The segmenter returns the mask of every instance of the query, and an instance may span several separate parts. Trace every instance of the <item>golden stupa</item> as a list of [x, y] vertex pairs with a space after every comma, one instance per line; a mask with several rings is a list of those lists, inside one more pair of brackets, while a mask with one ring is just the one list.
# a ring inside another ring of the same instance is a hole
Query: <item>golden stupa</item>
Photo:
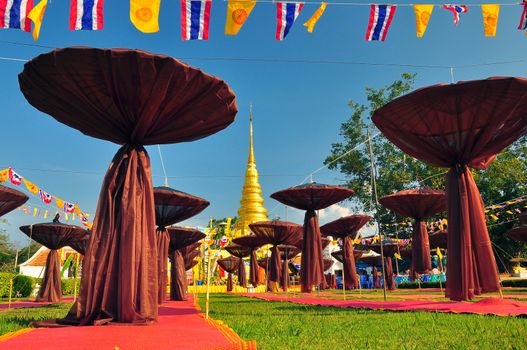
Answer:
[[245, 177], [245, 181], [242, 192], [242, 197], [240, 201], [240, 207], [238, 210], [238, 218], [235, 225], [235, 235], [236, 237], [248, 234], [249, 232], [249, 224], [260, 221], [267, 221], [267, 211], [264, 205], [264, 200], [262, 196], [262, 191], [259, 182], [259, 178], [254, 156], [253, 139], [252, 114], [252, 106], [250, 112], [250, 145], [248, 161]]

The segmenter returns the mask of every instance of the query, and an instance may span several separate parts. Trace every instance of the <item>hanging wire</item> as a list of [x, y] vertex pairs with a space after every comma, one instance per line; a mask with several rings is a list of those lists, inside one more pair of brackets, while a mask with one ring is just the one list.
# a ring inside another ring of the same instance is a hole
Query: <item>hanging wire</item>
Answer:
[[161, 150], [159, 143], [157, 146], [160, 159], [165, 180], [164, 182], [164, 186], [167, 187], [168, 187], [168, 178], [164, 163], [164, 162]]

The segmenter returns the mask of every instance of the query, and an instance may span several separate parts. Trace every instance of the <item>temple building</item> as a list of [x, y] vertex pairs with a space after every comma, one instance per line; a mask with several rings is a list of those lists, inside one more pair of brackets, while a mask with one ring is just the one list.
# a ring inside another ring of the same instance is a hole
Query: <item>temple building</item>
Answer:
[[236, 237], [246, 235], [249, 233], [248, 225], [255, 222], [268, 220], [267, 215], [267, 211], [264, 205], [264, 200], [262, 196], [262, 191], [259, 182], [259, 178], [254, 155], [252, 116], [252, 108], [251, 106], [250, 115], [250, 137], [248, 162], [245, 177], [245, 181], [242, 192], [242, 197], [240, 201], [240, 207], [238, 210], [238, 219], [235, 225], [234, 236]]

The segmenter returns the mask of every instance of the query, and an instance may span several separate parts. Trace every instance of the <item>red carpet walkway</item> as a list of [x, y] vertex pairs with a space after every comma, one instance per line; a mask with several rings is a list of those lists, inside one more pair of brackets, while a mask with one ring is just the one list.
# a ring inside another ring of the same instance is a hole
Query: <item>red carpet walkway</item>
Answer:
[[0, 340], [0, 349], [15, 349], [19, 350], [32, 349], [81, 350], [90, 349], [107, 350], [152, 349], [183, 349], [187, 350], [200, 349], [256, 349], [255, 342], [244, 342], [231, 330], [217, 321], [208, 321], [201, 316], [191, 300], [184, 302], [167, 302], [159, 307], [159, 321], [156, 325], [144, 326], [121, 326], [115, 325], [82, 327], [42, 328], [22, 331], [20, 335], [12, 337], [3, 337], [5, 341]]
[[[24, 301], [15, 301], [11, 302], [10, 308], [13, 309], [19, 308], [23, 308], [40, 307], [52, 304], [54, 304], [55, 303], [43, 302], [39, 302], [27, 300], [22, 300]], [[1, 302], [0, 305], [0, 311], [9, 309], [9, 303], [7, 302]], [[61, 302], [73, 302], [73, 297], [63, 297]]]
[[277, 301], [288, 302], [311, 305], [341, 307], [342, 308], [362, 308], [380, 310], [407, 311], [427, 311], [457, 313], [488, 314], [503, 316], [514, 316], [527, 315], [527, 302], [523, 302], [506, 299], [492, 298], [486, 298], [476, 302], [453, 302], [449, 301], [445, 302], [429, 300], [406, 300], [390, 301], [389, 298], [387, 302], [366, 300], [334, 300], [314, 297], [305, 295], [300, 297], [292, 296], [284, 296], [277, 294], [242, 294], [245, 296], [271, 301]]

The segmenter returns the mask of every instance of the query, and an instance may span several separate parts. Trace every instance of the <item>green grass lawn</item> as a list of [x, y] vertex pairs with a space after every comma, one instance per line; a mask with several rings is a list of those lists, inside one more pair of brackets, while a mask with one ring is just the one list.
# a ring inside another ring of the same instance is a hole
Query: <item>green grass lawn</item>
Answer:
[[27, 328], [32, 321], [37, 321], [64, 317], [71, 307], [72, 303], [62, 303], [60, 304], [54, 304], [41, 307], [25, 308], [6, 310], [0, 311], [0, 335], [18, 330], [23, 328]]
[[[316, 349], [482, 349], [527, 349], [527, 319], [523, 318], [471, 315], [463, 315], [423, 312], [392, 312], [309, 306], [284, 302], [268, 302], [234, 295], [212, 294], [211, 300], [210, 316], [215, 319], [223, 320], [244, 339], [257, 341], [258, 349]], [[202, 294], [199, 303], [204, 311], [204, 297]]]

